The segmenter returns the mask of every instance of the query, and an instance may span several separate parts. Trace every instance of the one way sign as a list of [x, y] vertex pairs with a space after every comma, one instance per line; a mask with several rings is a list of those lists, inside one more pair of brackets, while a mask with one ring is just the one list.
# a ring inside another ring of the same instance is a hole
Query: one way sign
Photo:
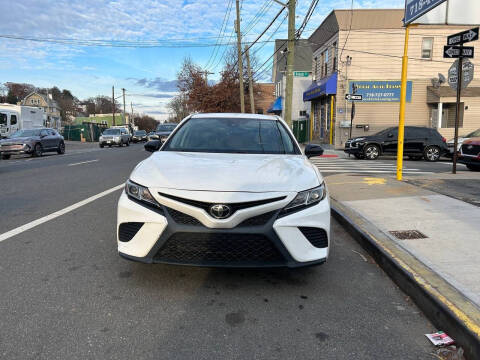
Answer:
[[456, 45], [465, 43], [478, 40], [479, 38], [479, 27], [471, 29], [449, 36], [448, 36], [447, 40], [447, 44], [450, 45]]
[[444, 46], [444, 53], [443, 57], [446, 58], [457, 58], [461, 57], [468, 58], [473, 58], [474, 56], [474, 47], [470, 47], [450, 46]]

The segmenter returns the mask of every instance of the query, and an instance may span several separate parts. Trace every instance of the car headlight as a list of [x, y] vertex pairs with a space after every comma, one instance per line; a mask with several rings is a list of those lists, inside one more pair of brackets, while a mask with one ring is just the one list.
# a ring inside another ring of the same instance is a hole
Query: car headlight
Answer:
[[324, 181], [320, 186], [312, 189], [300, 192], [297, 195], [279, 214], [281, 216], [304, 209], [317, 204], [325, 198], [327, 193]]
[[144, 187], [129, 180], [126, 183], [125, 187], [125, 191], [127, 195], [132, 197], [140, 201], [145, 202], [151, 205], [158, 206], [160, 205], [157, 202], [153, 197], [148, 189], [149, 188]]

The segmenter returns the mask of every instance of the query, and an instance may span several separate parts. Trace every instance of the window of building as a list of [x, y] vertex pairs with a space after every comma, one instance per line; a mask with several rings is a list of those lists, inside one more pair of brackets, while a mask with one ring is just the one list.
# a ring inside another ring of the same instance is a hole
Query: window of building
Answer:
[[321, 78], [323, 78], [325, 76], [324, 71], [324, 65], [325, 53], [324, 51], [321, 55]]
[[336, 58], [337, 52], [337, 44], [335, 41], [332, 46], [333, 50], [333, 63], [332, 61], [333, 72], [337, 70], [337, 56]]
[[257, 114], [263, 114], [263, 112], [264, 114], [263, 109], [257, 109]]
[[307, 115], [307, 114], [306, 110], [300, 110], [299, 112], [299, 116], [304, 117], [308, 116]]
[[422, 41], [422, 48], [421, 57], [424, 59], [432, 59], [433, 51], [433, 38], [423, 38]]

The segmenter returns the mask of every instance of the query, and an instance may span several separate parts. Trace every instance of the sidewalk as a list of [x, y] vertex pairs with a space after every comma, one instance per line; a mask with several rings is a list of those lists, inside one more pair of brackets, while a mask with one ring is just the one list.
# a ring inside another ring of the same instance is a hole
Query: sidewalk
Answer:
[[397, 181], [391, 177], [386, 178], [341, 174], [327, 177], [326, 181], [331, 196], [334, 213], [340, 220], [350, 225], [352, 231], [363, 238], [366, 242], [364, 246], [400, 287], [415, 300], [432, 322], [455, 338], [470, 354], [480, 354], [480, 207], [406, 183]]

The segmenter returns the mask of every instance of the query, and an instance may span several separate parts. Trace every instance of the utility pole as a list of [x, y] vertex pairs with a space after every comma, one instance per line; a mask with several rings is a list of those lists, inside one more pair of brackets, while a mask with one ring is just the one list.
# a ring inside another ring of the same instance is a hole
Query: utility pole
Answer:
[[203, 71], [205, 81], [205, 85], [208, 86], [208, 75], [212, 75], [216, 73], [212, 72], [207, 71], [209, 70], [204, 70], [206, 71]]
[[126, 120], [126, 116], [125, 101], [125, 88], [122, 88], [123, 96], [123, 121], [125, 126], [127, 124]]
[[131, 101], [131, 118], [130, 122], [134, 125], [132, 126], [135, 126], [133, 119], [133, 104]]
[[251, 113], [254, 114], [255, 112], [254, 98], [253, 87], [253, 80], [252, 76], [250, 63], [249, 50], [247, 45], [245, 45], [245, 49], [246, 55], [248, 74], [249, 80], [249, 91], [250, 101]]
[[285, 120], [288, 126], [292, 129], [292, 110], [293, 88], [293, 75], [295, 56], [294, 52], [295, 44], [295, 14], [296, 0], [289, 0], [288, 5], [288, 37], [287, 52], [288, 50], [287, 59], [287, 75], [285, 97]]
[[112, 111], [113, 117], [112, 126], [115, 126], [116, 125], [115, 120], [115, 103], [114, 90], [114, 86], [112, 86]]
[[239, 0], [236, 0], [236, 20], [235, 24], [237, 36], [237, 43], [238, 61], [239, 77], [240, 97], [241, 113], [245, 112], [244, 96], [243, 73], [243, 65], [242, 50], [241, 43], [240, 20], [240, 15]]

